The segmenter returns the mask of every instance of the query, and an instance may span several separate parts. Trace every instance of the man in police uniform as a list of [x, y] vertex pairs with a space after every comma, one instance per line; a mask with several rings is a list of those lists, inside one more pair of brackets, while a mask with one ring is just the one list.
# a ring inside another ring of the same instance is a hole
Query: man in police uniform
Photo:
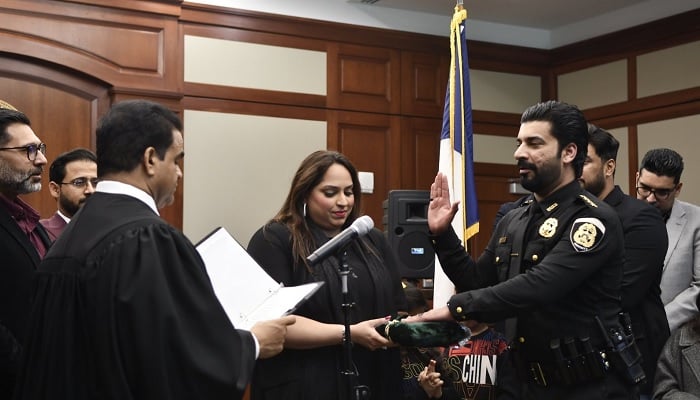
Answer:
[[450, 225], [459, 203], [451, 204], [447, 178], [439, 172], [431, 188], [431, 200], [428, 213], [429, 226], [441, 265], [458, 290], [445, 307], [434, 309], [410, 320], [418, 321], [454, 319], [495, 322], [506, 318], [506, 334], [513, 342], [513, 352], [520, 373], [523, 399], [633, 399], [636, 395], [632, 380], [625, 380], [623, 363], [615, 362], [617, 353], [608, 351], [610, 345], [627, 348], [619, 321], [620, 305], [620, 285], [624, 254], [623, 239], [619, 218], [612, 208], [581, 188], [577, 180], [581, 173], [587, 149], [587, 122], [578, 108], [561, 102], [550, 101], [534, 105], [523, 113], [515, 153], [522, 186], [534, 193], [534, 200], [508, 213], [498, 225], [486, 249], [475, 263], [465, 251]]

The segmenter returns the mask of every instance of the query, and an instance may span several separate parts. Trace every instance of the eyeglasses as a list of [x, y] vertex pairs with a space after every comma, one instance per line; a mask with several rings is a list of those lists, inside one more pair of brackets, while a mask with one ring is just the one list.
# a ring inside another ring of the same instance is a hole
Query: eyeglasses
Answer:
[[35, 161], [37, 156], [38, 152], [40, 152], [45, 155], [46, 153], [46, 144], [41, 143], [39, 144], [32, 144], [25, 146], [0, 148], [0, 150], [19, 150], [21, 149], [26, 151], [27, 157], [29, 161]]
[[638, 194], [645, 198], [649, 197], [653, 193], [657, 200], [664, 200], [668, 199], [671, 194], [677, 190], [677, 184], [673, 188], [667, 189], [654, 189], [644, 186], [637, 186], [636, 189]]
[[99, 183], [99, 179], [97, 178], [91, 178], [91, 179], [83, 177], [78, 177], [80, 178], [76, 178], [71, 181], [67, 182], [62, 182], [59, 184], [63, 185], [65, 184], [69, 184], [77, 188], [83, 188], [88, 184], [89, 184], [94, 188]]

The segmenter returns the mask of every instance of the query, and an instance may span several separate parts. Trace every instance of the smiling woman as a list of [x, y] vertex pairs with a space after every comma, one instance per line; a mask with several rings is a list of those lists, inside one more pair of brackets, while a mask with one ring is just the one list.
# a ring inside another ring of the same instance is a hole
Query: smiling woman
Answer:
[[[333, 399], [349, 387], [367, 387], [375, 399], [391, 398], [401, 383], [399, 352], [396, 348], [385, 349], [391, 343], [376, 331], [375, 327], [385, 322], [385, 317], [406, 309], [405, 301], [395, 261], [383, 234], [375, 229], [351, 243], [343, 251], [313, 264], [306, 260], [311, 253], [358, 219], [362, 201], [358, 174], [353, 164], [342, 154], [332, 151], [316, 151], [304, 159], [295, 174], [287, 197], [277, 215], [252, 236], [247, 250], [269, 275], [286, 286], [295, 286], [310, 282], [324, 281], [325, 285], [297, 310], [297, 322], [289, 327], [284, 351], [277, 357], [258, 362], [252, 388], [252, 399]], [[345, 294], [339, 277], [345, 261], [349, 270]], [[355, 365], [357, 370], [345, 375], [341, 370], [343, 365]], [[351, 325], [348, 336], [344, 327], [345, 317]], [[350, 347], [343, 346], [349, 339], [354, 345]]]

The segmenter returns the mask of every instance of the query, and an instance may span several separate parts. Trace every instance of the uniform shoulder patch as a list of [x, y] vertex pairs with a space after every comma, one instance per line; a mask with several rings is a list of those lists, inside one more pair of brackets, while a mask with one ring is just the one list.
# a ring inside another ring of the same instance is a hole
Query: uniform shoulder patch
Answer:
[[597, 218], [588, 217], [586, 218], [577, 218], [572, 225], [570, 233], [570, 241], [574, 249], [578, 252], [587, 252], [596, 248], [599, 243], [601, 243], [604, 237], [606, 229], [604, 224]]

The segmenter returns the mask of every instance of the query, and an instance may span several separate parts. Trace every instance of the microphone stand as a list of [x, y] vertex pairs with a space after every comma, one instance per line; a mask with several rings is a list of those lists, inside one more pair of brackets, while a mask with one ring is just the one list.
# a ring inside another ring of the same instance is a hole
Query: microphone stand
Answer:
[[344, 313], [344, 339], [343, 343], [344, 351], [344, 370], [340, 372], [346, 379], [347, 388], [349, 395], [348, 399], [359, 400], [365, 400], [370, 398], [370, 390], [368, 386], [364, 385], [357, 385], [358, 373], [355, 368], [352, 356], [352, 345], [350, 325], [350, 310], [355, 304], [349, 301], [348, 282], [348, 277], [350, 270], [347, 260], [347, 252], [343, 249], [338, 249], [339, 269], [339, 273], [341, 281], [342, 303], [341, 305]]

